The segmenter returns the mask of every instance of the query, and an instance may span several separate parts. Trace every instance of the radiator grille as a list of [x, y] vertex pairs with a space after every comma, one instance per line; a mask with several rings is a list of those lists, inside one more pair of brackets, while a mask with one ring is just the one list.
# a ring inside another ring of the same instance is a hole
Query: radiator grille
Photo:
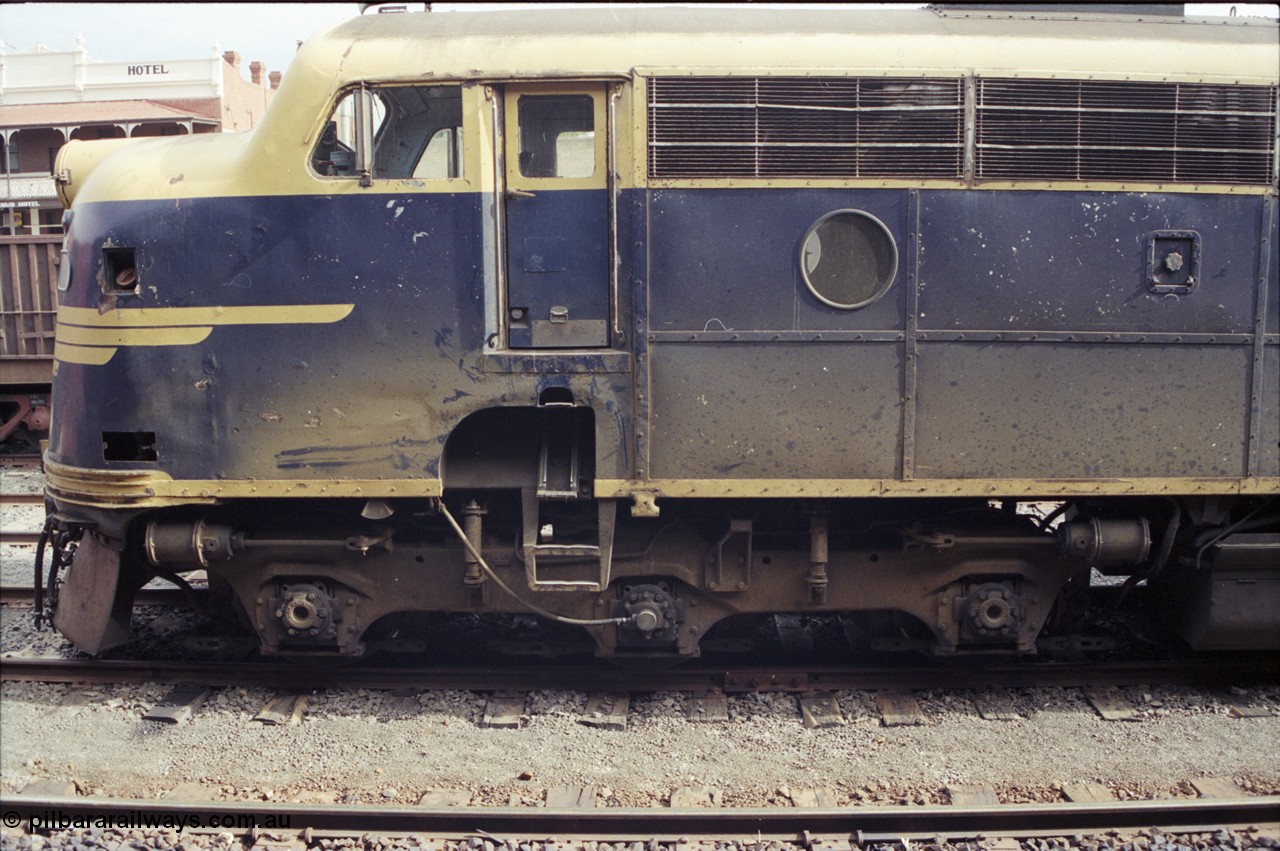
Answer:
[[800, 78], [656, 78], [649, 80], [649, 176], [656, 178], [743, 177], [879, 177], [958, 178], [963, 170], [963, 89], [960, 79], [834, 78]]
[[1271, 184], [1275, 165], [1276, 87], [1152, 82], [978, 79], [976, 95], [976, 177], [980, 179], [1021, 179], [1250, 184]]
[[[823, 77], [661, 77], [649, 79], [649, 177], [658, 178], [796, 177], [958, 179], [966, 176], [964, 82], [960, 79]], [[1277, 90], [1275, 86], [1118, 81], [978, 78], [975, 82], [970, 164], [977, 180], [1038, 180], [1271, 185], [1276, 170]]]

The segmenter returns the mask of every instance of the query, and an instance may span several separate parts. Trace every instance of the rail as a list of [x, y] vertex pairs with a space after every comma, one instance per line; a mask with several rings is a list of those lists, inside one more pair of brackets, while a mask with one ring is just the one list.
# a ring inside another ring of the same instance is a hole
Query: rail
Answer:
[[0, 505], [43, 505], [45, 500], [44, 493], [15, 493], [11, 494], [0, 494]]
[[[219, 802], [18, 795], [0, 799], [7, 820], [48, 819], [51, 813], [67, 819], [167, 819], [188, 824], [288, 824], [288, 829], [266, 831], [276, 840], [290, 833], [307, 842], [315, 831], [339, 831], [357, 834], [408, 832], [443, 839], [478, 836], [504, 848], [515, 848], [520, 838], [548, 837], [621, 841], [677, 842], [734, 837], [789, 841], [812, 848], [829, 846], [823, 840], [867, 846], [878, 841], [907, 845], [914, 839], [1048, 836], [1156, 827], [1168, 831], [1201, 832], [1280, 821], [1280, 797], [1140, 801], [1107, 803], [1013, 804], [977, 807], [951, 806], [660, 809], [650, 808], [502, 808], [292, 804], [280, 802]], [[261, 833], [245, 828], [243, 832], [256, 840]]]
[[605, 663], [589, 665], [494, 665], [474, 666], [359, 665], [319, 668], [278, 660], [239, 662], [156, 660], [71, 659], [51, 657], [6, 657], [0, 669], [0, 680], [57, 683], [182, 683], [216, 687], [234, 686], [285, 689], [347, 688], [506, 691], [585, 688], [626, 692], [683, 691], [698, 694], [781, 692], [804, 694], [845, 690], [1022, 688], [1027, 687], [1095, 687], [1157, 683], [1219, 687], [1256, 682], [1274, 682], [1280, 674], [1280, 660], [1273, 654], [1235, 654], [1190, 660], [1089, 663], [996, 664], [981, 668], [922, 664], [913, 666], [854, 666], [732, 667], [694, 664], [659, 670], [632, 670]]

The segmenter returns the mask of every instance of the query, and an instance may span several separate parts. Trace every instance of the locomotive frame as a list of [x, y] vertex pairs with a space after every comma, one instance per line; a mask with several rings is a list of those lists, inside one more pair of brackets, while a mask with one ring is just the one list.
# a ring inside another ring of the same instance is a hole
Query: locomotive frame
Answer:
[[[1277, 494], [1280, 490], [1280, 278], [1276, 275], [1277, 58], [1275, 23], [923, 11], [882, 13], [694, 10], [373, 15], [342, 25], [304, 47], [258, 129], [239, 137], [67, 144], [56, 168], [69, 209], [61, 273], [52, 441], [46, 459], [54, 531], [77, 542], [54, 622], [91, 654], [124, 641], [133, 591], [151, 577], [204, 568], [223, 606], [249, 624], [268, 653], [357, 656], [403, 612], [533, 612], [584, 627], [602, 655], [635, 659], [687, 659], [719, 621], [759, 612], [859, 612], [877, 645], [953, 654], [1032, 653], [1044, 627], [1071, 628], [1093, 567], [1143, 585], [1196, 647], [1280, 647]], [[1042, 523], [1018, 509], [1044, 500], [1060, 507]]]

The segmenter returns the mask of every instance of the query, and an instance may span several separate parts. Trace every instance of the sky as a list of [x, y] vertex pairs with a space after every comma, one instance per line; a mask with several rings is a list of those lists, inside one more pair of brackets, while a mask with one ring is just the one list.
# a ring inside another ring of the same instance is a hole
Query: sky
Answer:
[[83, 35], [89, 59], [101, 61], [148, 61], [208, 57], [231, 49], [241, 54], [243, 69], [253, 60], [264, 61], [269, 70], [285, 71], [299, 41], [360, 13], [358, 3], [156, 3], [5, 3], [0, 3], [0, 37], [6, 54], [27, 51], [37, 43], [54, 51], [75, 50], [77, 35]]
[[[269, 70], [285, 71], [299, 41], [359, 14], [359, 3], [26, 3], [0, 2], [0, 44], [6, 54], [26, 51], [38, 43], [52, 50], [74, 50], [78, 34], [83, 36], [89, 59], [101, 61], [157, 61], [211, 56], [231, 49], [241, 54], [243, 69], [253, 60], [265, 62]], [[1261, 3], [1187, 4], [1188, 14], [1227, 14], [1233, 5], [1241, 16], [1249, 14], [1276, 17], [1277, 5]], [[466, 3], [432, 3], [433, 12], [443, 13], [463, 8], [510, 8], [510, 3]], [[423, 3], [404, 3], [411, 10], [422, 10]]]

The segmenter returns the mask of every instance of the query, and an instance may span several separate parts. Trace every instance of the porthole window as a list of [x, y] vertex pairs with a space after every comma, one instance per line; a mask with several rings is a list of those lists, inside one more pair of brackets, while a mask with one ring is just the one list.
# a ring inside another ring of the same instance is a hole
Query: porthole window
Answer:
[[801, 243], [800, 269], [806, 285], [816, 298], [830, 306], [843, 309], [854, 309], [867, 306], [878, 300], [891, 286], [896, 275], [898, 262], [897, 247], [888, 229], [880, 220], [865, 212], [856, 210], [838, 210], [819, 218], [808, 230]]

